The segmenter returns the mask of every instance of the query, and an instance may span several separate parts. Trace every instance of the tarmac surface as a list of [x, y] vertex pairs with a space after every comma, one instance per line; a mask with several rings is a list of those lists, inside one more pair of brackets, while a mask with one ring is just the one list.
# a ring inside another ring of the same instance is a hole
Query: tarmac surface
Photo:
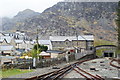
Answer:
[[[83, 63], [77, 66], [88, 72], [94, 75], [98, 74], [99, 75], [104, 78], [117, 78], [118, 76], [118, 69], [117, 69], [114, 67], [110, 66], [110, 64], [109, 64], [111, 60], [108, 58], [99, 58], [101, 59], [96, 59], [89, 61]], [[78, 72], [72, 71], [63, 78], [84, 78], [84, 77], [77, 73]], [[95, 68], [95, 70], [90, 70], [90, 68]], [[113, 63], [117, 65], [119, 64], [115, 63]]]
[[[33, 72], [32, 72], [21, 74], [20, 74], [13, 76], [8, 77], [10, 78], [30, 78], [36, 76], [37, 76], [50, 72], [57, 70], [59, 69], [53, 69], [53, 66], [50, 67], [40, 68], [35, 69]], [[75, 63], [75, 61], [73, 62], [67, 63], [65, 62], [61, 64], [55, 65], [59, 68], [62, 68], [66, 66], [67, 65], [74, 63]]]
[[[94, 75], [98, 74], [99, 75], [104, 78], [117, 78], [118, 76], [118, 69], [117, 69], [114, 67], [110, 66], [110, 64], [109, 64], [111, 60], [108, 58], [99, 58], [101, 59], [96, 59], [89, 61], [83, 63], [77, 66], [84, 70]], [[21, 74], [9, 77], [10, 78], [28, 78], [41, 75], [43, 74], [57, 70], [58, 69], [53, 69], [52, 66], [50, 67], [42, 68], [38, 68], [36, 69], [32, 72]], [[70, 78], [72, 79], [77, 78], [83, 80], [85, 80], [85, 78], [73, 70], [71, 72], [67, 74], [64, 78], [69, 80]], [[61, 63], [63, 64], [58, 64], [57, 67], [61, 68], [66, 66], [67, 65], [69, 64], [67, 63]], [[72, 62], [68, 63], [70, 64], [75, 63], [76, 61]], [[95, 70], [90, 70], [90, 68], [95, 68]], [[118, 65], [115, 61], [114, 64]]]

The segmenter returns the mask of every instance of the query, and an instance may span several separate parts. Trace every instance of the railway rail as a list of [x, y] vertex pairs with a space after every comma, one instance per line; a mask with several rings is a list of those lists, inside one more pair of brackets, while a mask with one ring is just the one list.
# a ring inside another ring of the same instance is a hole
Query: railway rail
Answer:
[[113, 64], [114, 60], [115, 61], [118, 63], [119, 60], [115, 59], [112, 59], [110, 63], [110, 65], [118, 69], [120, 69], [120, 66]]
[[[94, 75], [90, 73], [89, 73], [86, 71], [78, 67], [78, 65], [82, 64], [84, 62], [89, 61], [92, 59], [88, 60], [85, 60], [79, 61], [75, 63], [69, 65], [61, 69], [47, 73], [39, 76], [35, 76], [30, 78], [24, 79], [27, 80], [63, 80], [61, 79], [65, 77], [63, 76], [65, 76], [69, 73], [74, 70], [75, 71], [85, 78], [87, 79], [85, 80], [104, 80], [101, 76], [97, 74], [98, 75]], [[86, 76], [87, 75], [89, 76]]]

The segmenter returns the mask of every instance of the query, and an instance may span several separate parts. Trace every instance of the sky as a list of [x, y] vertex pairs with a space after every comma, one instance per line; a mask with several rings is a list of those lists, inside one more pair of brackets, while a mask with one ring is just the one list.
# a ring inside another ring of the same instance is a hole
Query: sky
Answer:
[[60, 1], [64, 1], [62, 0], [0, 0], [0, 17], [11, 17], [11, 18], [16, 15], [19, 11], [22, 11], [26, 9], [30, 9], [36, 11], [36, 12], [40, 12], [40, 13], [44, 11], [46, 9], [53, 6], [54, 5], [58, 2]]
[[36, 11], [36, 12], [40, 12], [40, 13], [44, 11], [46, 9], [53, 6], [54, 5], [58, 2], [61, 1], [69, 1], [67, 2], [72, 1], [77, 1], [78, 3], [78, 1], [82, 2], [89, 1], [96, 1], [94, 2], [99, 1], [120, 1], [118, 0], [0, 0], [0, 17], [11, 17], [11, 18], [16, 15], [19, 11], [22, 11], [26, 9], [30, 9]]

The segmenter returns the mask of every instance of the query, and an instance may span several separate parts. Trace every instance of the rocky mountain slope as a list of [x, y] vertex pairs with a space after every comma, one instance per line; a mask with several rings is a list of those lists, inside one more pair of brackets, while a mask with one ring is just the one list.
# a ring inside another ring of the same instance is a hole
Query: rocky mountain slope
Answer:
[[19, 12], [13, 19], [3, 18], [3, 30], [15, 30], [17, 29], [22, 30], [28, 33], [30, 34], [28, 35], [34, 36], [36, 33], [37, 29], [39, 29], [39, 38], [48, 38], [49, 35], [63, 35], [72, 36], [78, 34], [94, 34], [96, 38], [113, 41], [116, 40], [116, 31], [114, 30], [115, 26], [115, 21], [114, 21], [116, 17], [116, 12], [117, 2], [60, 2], [55, 5], [45, 10], [44, 12], [40, 13], [35, 12], [30, 10], [29, 9], [22, 12]]

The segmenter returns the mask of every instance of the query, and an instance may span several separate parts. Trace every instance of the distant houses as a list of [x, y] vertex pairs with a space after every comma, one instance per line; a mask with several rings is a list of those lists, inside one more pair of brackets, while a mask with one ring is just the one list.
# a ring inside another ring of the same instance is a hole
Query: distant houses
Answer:
[[1, 55], [5, 55], [4, 56], [6, 55], [13, 56], [15, 55], [15, 47], [11, 45], [0, 45], [0, 46]]
[[13, 63], [11, 64], [16, 63], [16, 57], [12, 56], [0, 56], [0, 65], [5, 64], [6, 64]]
[[[48, 51], [45, 53], [44, 54], [42, 52], [41, 56], [44, 55], [45, 58], [51, 57], [49, 58], [55, 58], [55, 56], [58, 57], [58, 55], [62, 54], [58, 52], [61, 51], [63, 51], [68, 50], [72, 52], [77, 52], [74, 50], [79, 49], [80, 52], [87, 50], [92, 50], [92, 49], [94, 46], [94, 36], [92, 35], [80, 35], [78, 36], [51, 36], [50, 35], [49, 40], [38, 40], [38, 43], [41, 45], [47, 46], [48, 47]], [[13, 56], [17, 56], [22, 54], [20, 53], [24, 53], [23, 52], [31, 50], [36, 43], [36, 40], [29, 39], [31, 38], [29, 37], [23, 32], [18, 31], [14, 33], [0, 33], [0, 54], [4, 56], [8, 55]]]
[[26, 33], [21, 32], [23, 33], [16, 31], [18, 32], [12, 33], [4, 33], [6, 34], [0, 33], [0, 51], [1, 55], [6, 56], [6, 55], [10, 55], [10, 56], [14, 55], [14, 56], [19, 54], [19, 56], [21, 52], [19, 51], [24, 51], [29, 49], [29, 50], [33, 48], [34, 44], [33, 45], [29, 38], [24, 34]]

